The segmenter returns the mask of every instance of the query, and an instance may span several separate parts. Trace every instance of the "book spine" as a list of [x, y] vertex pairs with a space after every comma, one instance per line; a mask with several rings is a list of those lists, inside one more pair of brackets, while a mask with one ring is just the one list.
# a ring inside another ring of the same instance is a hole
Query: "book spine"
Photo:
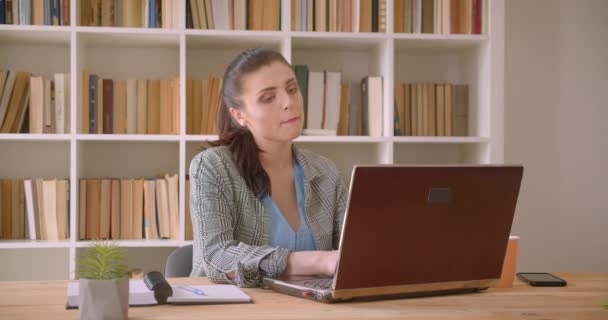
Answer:
[[154, 28], [158, 27], [156, 25], [156, 0], [146, 0], [149, 1], [149, 10], [148, 15], [149, 13], [149, 26], [150, 28]]
[[31, 25], [31, 1], [27, 0], [19, 0], [19, 23], [22, 25]]
[[61, 21], [62, 21], [61, 25], [65, 26], [69, 26], [70, 24], [70, 0], [61, 0]]
[[0, 24], [6, 24], [5, 7], [5, 0], [0, 0]]
[[0, 11], [5, 10], [4, 14], [5, 16], [5, 24], [14, 24], [13, 19], [12, 13], [13, 7], [13, 0], [5, 0], [5, 4], [4, 8], [0, 7]]
[[43, 17], [44, 25], [52, 25], [51, 16], [51, 5], [50, 0], [46, 0], [48, 1], [44, 1], [43, 10]]
[[89, 133], [93, 134], [97, 133], [97, 83], [98, 79], [97, 75], [90, 74], [89, 96], [90, 98], [89, 106], [90, 124], [89, 129]]
[[186, 0], [186, 28], [188, 29], [192, 29], [193, 27], [192, 10], [191, 6], [191, 2], [188, 0]]
[[114, 116], [113, 115], [114, 111], [113, 100], [114, 96], [113, 89], [113, 79], [104, 79], [103, 82], [103, 134], [110, 134], [114, 133], [113, 130], [113, 120]]
[[51, 25], [57, 26], [61, 24], [61, 10], [59, 0], [51, 0]]

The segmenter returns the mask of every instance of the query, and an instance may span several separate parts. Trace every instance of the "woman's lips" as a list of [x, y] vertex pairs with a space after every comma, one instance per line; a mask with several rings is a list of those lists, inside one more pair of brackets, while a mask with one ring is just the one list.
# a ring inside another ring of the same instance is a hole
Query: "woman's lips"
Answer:
[[286, 121], [282, 122], [282, 124], [291, 124], [296, 122], [299, 121], [300, 117], [294, 117]]

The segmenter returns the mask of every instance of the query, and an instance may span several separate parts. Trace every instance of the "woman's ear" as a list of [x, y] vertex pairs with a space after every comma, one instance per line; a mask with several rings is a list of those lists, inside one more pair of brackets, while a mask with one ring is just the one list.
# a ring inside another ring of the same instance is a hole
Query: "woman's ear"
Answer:
[[235, 121], [239, 123], [238, 124], [244, 127], [246, 127], [246, 122], [244, 113], [240, 110], [230, 107], [229, 109], [230, 113]]

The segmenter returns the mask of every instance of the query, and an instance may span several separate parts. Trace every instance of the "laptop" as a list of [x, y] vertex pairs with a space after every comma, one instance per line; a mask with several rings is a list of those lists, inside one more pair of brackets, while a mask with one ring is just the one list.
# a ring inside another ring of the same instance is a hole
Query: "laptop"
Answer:
[[340, 255], [334, 278], [298, 277], [283, 279], [263, 278], [265, 286], [286, 294], [326, 303], [362, 299], [380, 299], [400, 297], [413, 297], [482, 291], [495, 285], [500, 277], [514, 215], [523, 173], [523, 166], [493, 165], [453, 166], [423, 166], [378, 165], [372, 166], [357, 166], [353, 169], [340, 243]]

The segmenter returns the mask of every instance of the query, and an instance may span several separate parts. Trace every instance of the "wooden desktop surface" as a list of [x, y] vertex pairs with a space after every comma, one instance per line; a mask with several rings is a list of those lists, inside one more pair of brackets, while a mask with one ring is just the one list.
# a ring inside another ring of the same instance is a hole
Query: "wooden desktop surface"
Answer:
[[[253, 304], [175, 306], [169, 305], [129, 308], [129, 319], [345, 319], [527, 319], [531, 320], [562, 319], [608, 319], [608, 310], [601, 307], [608, 302], [608, 273], [555, 273], [569, 282], [567, 287], [551, 288], [531, 287], [516, 279], [513, 289], [490, 289], [481, 293], [434, 297], [402, 299], [368, 302], [354, 302], [335, 304], [324, 304], [279, 294], [268, 290], [247, 288], [242, 289], [254, 299]], [[78, 319], [79, 315], [78, 310], [65, 310], [67, 281], [21, 281], [17, 282], [0, 282], [0, 319]], [[178, 278], [169, 280], [173, 284], [187, 283], [194, 284], [208, 283], [206, 278]]]

